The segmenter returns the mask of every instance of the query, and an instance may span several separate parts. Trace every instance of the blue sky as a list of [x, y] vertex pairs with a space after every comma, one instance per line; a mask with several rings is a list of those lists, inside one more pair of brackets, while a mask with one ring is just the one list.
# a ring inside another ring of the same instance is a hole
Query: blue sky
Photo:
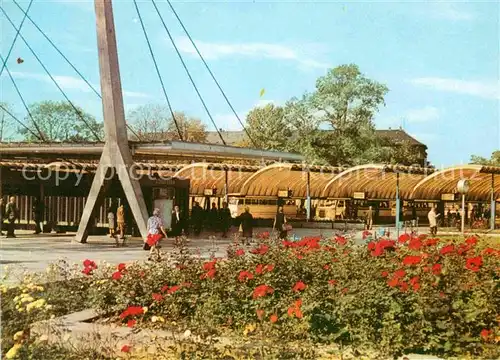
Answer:
[[[499, 2], [402, 1], [395, 2], [275, 1], [178, 1], [173, 4], [242, 119], [250, 108], [266, 102], [284, 103], [288, 99], [313, 89], [316, 78], [326, 73], [327, 69], [344, 63], [356, 63], [367, 76], [387, 84], [390, 90], [386, 98], [386, 105], [375, 118], [377, 128], [401, 127], [429, 146], [429, 158], [438, 167], [468, 162], [471, 154], [487, 156], [500, 147], [500, 76]], [[97, 88], [99, 79], [93, 2], [80, 2], [35, 0], [29, 14]], [[146, 103], [165, 103], [132, 0], [115, 0], [114, 7], [125, 105], [127, 110]], [[174, 109], [202, 118], [213, 129], [171, 45], [150, 1], [139, 3]], [[238, 129], [239, 125], [165, 2], [158, 1], [158, 5], [219, 127], [228, 130]], [[98, 117], [102, 118], [100, 101], [27, 20], [21, 32], [73, 101]], [[27, 102], [63, 98], [19, 38], [7, 64]], [[13, 105], [19, 118], [25, 117], [25, 113], [10, 81], [4, 74], [1, 79], [1, 99]], [[3, 15], [1, 21], [2, 56], [6, 56], [15, 33]], [[10, 0], [4, 0], [2, 6], [17, 25], [23, 14]], [[14, 61], [20, 56], [26, 61], [19, 65]], [[258, 96], [262, 87], [266, 90], [263, 97]], [[25, 9], [28, 1], [21, 1]]]

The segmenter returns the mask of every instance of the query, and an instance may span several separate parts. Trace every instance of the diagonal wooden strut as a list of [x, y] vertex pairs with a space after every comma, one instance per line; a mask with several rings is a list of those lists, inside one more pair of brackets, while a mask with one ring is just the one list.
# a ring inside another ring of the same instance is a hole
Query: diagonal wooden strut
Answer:
[[146, 207], [139, 181], [132, 170], [133, 162], [128, 143], [127, 130], [125, 120], [115, 32], [112, 5], [112, 0], [95, 0], [96, 23], [97, 33], [102, 97], [104, 120], [105, 138], [106, 142], [101, 157], [83, 213], [75, 240], [85, 244], [88, 234], [88, 230], [92, 223], [93, 215], [102, 202], [106, 182], [110, 180], [108, 176], [110, 172], [117, 174], [142, 237], [147, 237], [146, 220], [148, 216]]

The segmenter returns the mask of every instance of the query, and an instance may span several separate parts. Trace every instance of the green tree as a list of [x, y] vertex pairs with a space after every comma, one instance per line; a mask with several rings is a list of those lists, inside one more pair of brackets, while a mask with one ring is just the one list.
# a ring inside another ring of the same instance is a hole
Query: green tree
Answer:
[[[14, 139], [17, 132], [16, 129], [16, 122], [8, 113], [8, 112], [12, 113], [13, 111], [9, 104], [4, 102], [0, 102], [0, 142], [5, 141], [11, 141]], [[3, 110], [6, 109], [7, 111]]]
[[180, 140], [179, 134], [177, 128], [178, 126], [181, 133], [184, 141], [205, 143], [207, 139], [207, 135], [206, 126], [200, 119], [193, 117], [189, 117], [183, 112], [174, 112], [175, 119], [178, 124], [176, 125], [171, 116], [168, 120], [167, 135], [166, 139], [171, 140]]
[[480, 156], [474, 155], [471, 156], [471, 160], [470, 162], [471, 164], [475, 164], [491, 166], [500, 166], [500, 150], [495, 150], [492, 154], [490, 159], [485, 158]]
[[[103, 124], [97, 122], [92, 115], [85, 112], [81, 108], [77, 107], [78, 114], [69, 103], [62, 101], [45, 101], [29, 105], [32, 118], [27, 115], [25, 119], [27, 126], [32, 129], [33, 133], [38, 134], [37, 128], [39, 129], [46, 141], [76, 142], [93, 141], [97, 141], [95, 134], [102, 140], [104, 137]], [[24, 140], [29, 141], [39, 140], [31, 132], [24, 128], [20, 128], [19, 132], [24, 136]]]
[[[256, 107], [248, 113], [246, 119], [247, 129], [256, 147], [268, 150], [278, 150], [282, 151], [287, 149], [288, 143], [292, 135], [292, 128], [289, 123], [286, 122], [283, 108], [272, 104], [266, 104], [268, 105]], [[255, 146], [250, 142], [248, 142], [249, 146]]]

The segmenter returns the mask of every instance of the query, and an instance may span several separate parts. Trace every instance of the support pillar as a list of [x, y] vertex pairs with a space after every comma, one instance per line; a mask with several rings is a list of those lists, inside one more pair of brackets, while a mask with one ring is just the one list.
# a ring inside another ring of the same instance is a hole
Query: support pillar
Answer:
[[308, 168], [307, 170], [307, 174], [306, 193], [306, 213], [307, 211], [306, 218], [306, 219], [308, 223], [311, 219], [311, 205], [310, 186], [310, 172]]
[[228, 171], [226, 167], [224, 170], [225, 175], [224, 192], [224, 200], [228, 205], [228, 195], [229, 187], [228, 189], [229, 184], [228, 175]]
[[400, 214], [400, 200], [399, 177], [399, 173], [396, 173], [396, 238], [399, 239], [399, 232]]
[[133, 166], [133, 162], [129, 146], [125, 119], [117, 50], [112, 4], [112, 0], [95, 0], [96, 23], [102, 98], [104, 119], [105, 145], [84, 209], [75, 240], [85, 244], [88, 235], [88, 231], [93, 222], [93, 216], [101, 204], [104, 196], [103, 186], [109, 181], [108, 174], [117, 174], [121, 183], [131, 211], [142, 237], [147, 237], [146, 220], [148, 216], [147, 210], [142, 191]]
[[491, 187], [490, 216], [490, 229], [493, 230], [495, 229], [496, 206], [495, 191], [495, 174], [491, 174], [492, 178], [491, 179]]

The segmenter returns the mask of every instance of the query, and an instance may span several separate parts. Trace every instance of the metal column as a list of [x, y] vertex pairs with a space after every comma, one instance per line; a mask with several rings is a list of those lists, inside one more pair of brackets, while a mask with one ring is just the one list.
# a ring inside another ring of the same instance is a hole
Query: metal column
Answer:
[[399, 172], [397, 172], [396, 175], [396, 235], [398, 240], [399, 238], [399, 232], [400, 214], [400, 202], [399, 183]]
[[491, 182], [491, 193], [490, 212], [490, 229], [493, 230], [495, 229], [496, 206], [495, 191], [495, 184], [494, 180], [495, 174], [490, 174], [492, 175]]
[[228, 189], [229, 191], [228, 184], [228, 172], [227, 168], [224, 169], [225, 175], [224, 193], [224, 198], [227, 205], [228, 203]]
[[461, 218], [461, 233], [464, 234], [465, 230], [465, 216], [466, 212], [465, 207], [465, 193], [463, 193], [462, 196], [462, 206], [461, 213], [462, 211]]
[[307, 170], [307, 174], [306, 193], [306, 218], [307, 222], [309, 222], [311, 218], [311, 206], [310, 187], [310, 172], [308, 168]]

